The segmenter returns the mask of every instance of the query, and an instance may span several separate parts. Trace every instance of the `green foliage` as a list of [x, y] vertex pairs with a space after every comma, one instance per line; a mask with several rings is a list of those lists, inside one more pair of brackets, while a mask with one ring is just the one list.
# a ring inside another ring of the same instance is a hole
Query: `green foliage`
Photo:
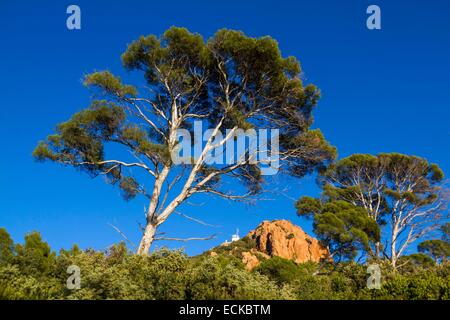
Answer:
[[450, 243], [446, 241], [436, 239], [438, 240], [427, 240], [423, 242], [418, 245], [418, 251], [430, 255], [436, 261], [443, 261], [445, 262], [450, 255]]
[[374, 298], [379, 299], [411, 300], [446, 300], [450, 299], [450, 275], [441, 275], [432, 271], [427, 271], [411, 277], [412, 276], [400, 275], [396, 276], [384, 283], [379, 291], [374, 291]]
[[[91, 250], [82, 251], [75, 245], [71, 250], [62, 250], [57, 257], [36, 232], [26, 235], [24, 244], [13, 247], [11, 240], [3, 241], [9, 245], [9, 252], [13, 259], [0, 261], [0, 299], [285, 299], [294, 298], [293, 294], [287, 287], [279, 286], [264, 276], [246, 271], [241, 261], [233, 256], [222, 256], [214, 257], [202, 256], [190, 259], [182, 252], [162, 249], [147, 257], [131, 254], [123, 243], [113, 246], [105, 252], [98, 252]], [[66, 281], [69, 276], [66, 271], [69, 265], [77, 265], [81, 271], [81, 290], [70, 290], [66, 288]], [[7, 232], [2, 228], [2, 238], [9, 239]]]
[[134, 178], [130, 177], [125, 177], [120, 180], [120, 184], [119, 185], [121, 189], [123, 194], [122, 195], [124, 199], [128, 201], [129, 200], [135, 198], [136, 196], [139, 192], [139, 187], [140, 187], [138, 183]]
[[374, 220], [368, 216], [367, 211], [361, 208], [344, 201], [333, 201], [322, 203], [317, 199], [309, 197], [304, 197], [297, 201], [296, 206], [298, 215], [302, 216], [313, 217], [313, 224], [314, 232], [326, 247], [328, 247], [332, 255], [336, 256], [340, 262], [341, 259], [353, 259], [357, 254], [359, 250], [363, 250], [367, 252], [371, 253], [371, 245], [379, 241], [380, 237], [380, 229]]
[[[299, 150], [299, 152], [312, 152], [310, 156], [302, 157], [302, 161], [289, 162], [289, 169], [291, 174], [298, 177], [301, 177], [309, 173], [316, 168], [319, 172], [325, 170], [329, 162], [328, 160], [334, 159], [337, 155], [337, 149], [329, 144], [325, 139], [320, 130], [314, 129], [295, 136], [291, 136], [288, 134], [280, 136], [280, 144], [287, 150]], [[293, 155], [297, 156], [295, 151]]]
[[86, 76], [84, 82], [85, 86], [96, 86], [104, 90], [104, 91], [114, 93], [121, 97], [130, 96], [134, 96], [138, 94], [136, 88], [130, 85], [123, 85], [120, 79], [112, 74], [108, 71], [103, 71], [101, 72], [95, 72]]
[[[256, 248], [256, 244], [255, 240], [248, 237], [244, 237], [236, 241], [234, 241], [227, 245], [221, 246], [218, 247], [214, 249], [214, 252], [221, 254], [225, 253], [228, 254], [232, 253], [231, 254], [236, 257], [240, 257], [243, 251], [244, 252], [252, 250], [250, 249]], [[206, 254], [208, 253], [207, 251]]]
[[[230, 253], [239, 250], [249, 250], [253, 244], [250, 239], [242, 241], [228, 251], [214, 250], [218, 254], [213, 257], [206, 253], [192, 258], [180, 251], [161, 249], [147, 257], [131, 254], [123, 242], [112, 246], [107, 251], [81, 250], [75, 245], [69, 250], [61, 250], [57, 256], [36, 232], [26, 235], [25, 243], [14, 245], [4, 229], [0, 229], [2, 237], [8, 245], [10, 260], [0, 260], [0, 299], [216, 299], [300, 299], [304, 300], [317, 299], [450, 299], [450, 268], [449, 264], [435, 265], [425, 254], [415, 254], [404, 258], [410, 262], [407, 268], [394, 272], [390, 266], [381, 261], [380, 266], [382, 270], [382, 286], [380, 290], [369, 290], [366, 286], [367, 276], [367, 266], [352, 262], [325, 265], [319, 269], [319, 265], [311, 262], [300, 264], [277, 257], [263, 260], [257, 268], [250, 272], [246, 270], [240, 258]], [[69, 275], [66, 268], [72, 265], [79, 266], [81, 273], [81, 288], [77, 290], [70, 290], [65, 286]]]
[[12, 258], [13, 255], [14, 245], [13, 241], [8, 233], [5, 228], [0, 228], [0, 263], [5, 263], [9, 262]]
[[41, 235], [37, 232], [33, 232], [25, 235], [25, 242], [23, 245], [17, 244], [14, 249], [15, 253], [13, 260], [17, 263], [25, 274], [35, 274], [46, 275], [50, 273], [55, 263], [56, 255], [47, 243], [42, 240]]
[[57, 278], [51, 278], [33, 277], [32, 275], [28, 275], [23, 272], [19, 266], [8, 264], [4, 265], [0, 264], [0, 299], [18, 300], [27, 299], [25, 300], [46, 299], [56, 299], [62, 297], [61, 285]]
[[402, 256], [399, 260], [400, 270], [404, 273], [414, 273], [421, 272], [425, 269], [435, 266], [435, 262], [429, 255], [422, 253], [415, 253], [408, 256]]
[[193, 75], [189, 73], [189, 65], [193, 68], [197, 67], [199, 72], [208, 67], [211, 57], [201, 36], [197, 34], [190, 33], [187, 29], [183, 28], [172, 27], [164, 33], [160, 40], [155, 35], [143, 36], [130, 44], [125, 52], [122, 56], [123, 65], [130, 70], [140, 70], [144, 71], [146, 79], [149, 84], [158, 85], [160, 80], [160, 73], [168, 76], [168, 80], [171, 84], [179, 86], [185, 89], [193, 83], [194, 79]]
[[[437, 164], [431, 164], [425, 159], [419, 157], [393, 153], [382, 153], [378, 155], [362, 154], [355, 154], [340, 160], [323, 171], [319, 179], [324, 191], [324, 195], [334, 200], [343, 200], [364, 206], [361, 196], [364, 196], [365, 206], [368, 207], [367, 201], [371, 203], [369, 214], [375, 218], [381, 225], [383, 216], [387, 215], [392, 211], [393, 201], [401, 200], [412, 206], [424, 207], [432, 203], [436, 200], [438, 189], [435, 185], [443, 180], [443, 173]], [[409, 180], [402, 179], [406, 175], [410, 176]], [[410, 185], [410, 188], [404, 188]]]
[[322, 209], [322, 204], [319, 199], [306, 196], [305, 196], [301, 198], [296, 202], [295, 206], [297, 210], [297, 214], [301, 216], [307, 217], [309, 218], [314, 217], [315, 214], [320, 214], [320, 213]]
[[104, 149], [102, 141], [111, 141], [116, 138], [125, 119], [125, 115], [123, 110], [115, 104], [104, 101], [95, 100], [88, 109], [78, 112], [68, 121], [58, 125], [56, 134], [48, 136], [46, 141], [39, 143], [38, 147], [34, 150], [33, 155], [38, 161], [50, 160], [59, 162], [65, 164], [70, 164], [86, 170], [92, 174], [104, 168], [96, 162], [103, 161]]
[[170, 163], [170, 155], [168, 152], [167, 145], [160, 143], [153, 143], [150, 138], [151, 133], [144, 130], [140, 127], [136, 125], [132, 124], [124, 125], [120, 132], [120, 140], [124, 143], [132, 147], [138, 154], [151, 155], [156, 159], [166, 164]]
[[[369, 217], [376, 221], [380, 228], [384, 228], [383, 238], [376, 246], [375, 254], [380, 255], [383, 250], [385, 255], [390, 255], [391, 263], [395, 266], [402, 252], [415, 241], [418, 236], [423, 237], [431, 230], [430, 225], [437, 226], [448, 218], [448, 200], [443, 182], [444, 175], [438, 165], [430, 163], [425, 159], [415, 156], [396, 153], [382, 153], [377, 155], [363, 154], [355, 154], [340, 160], [321, 171], [318, 180], [323, 191], [322, 198], [329, 202], [338, 200], [347, 202], [364, 209]], [[299, 209], [299, 215], [304, 209], [305, 203]], [[389, 226], [385, 226], [389, 220]]]
[[191, 299], [264, 299], [292, 299], [295, 297], [288, 287], [279, 287], [275, 282], [271, 281], [266, 277], [257, 273], [249, 273], [243, 269], [234, 267], [232, 264], [224, 265], [218, 263], [218, 258], [214, 257], [206, 257], [201, 263], [190, 270], [189, 275], [189, 280], [186, 298]]
[[367, 274], [365, 274], [365, 267], [355, 263], [341, 263], [333, 267], [329, 266], [318, 273], [318, 265], [311, 263], [299, 264], [296, 272], [296, 276], [290, 283], [296, 294], [296, 298], [301, 300], [348, 299], [370, 299], [370, 292], [366, 292], [366, 284]]
[[293, 261], [275, 256], [271, 258], [263, 261], [254, 269], [254, 271], [266, 276], [273, 280], [279, 284], [286, 283], [290, 283], [294, 281], [298, 277], [301, 272], [301, 270], [297, 264]]
[[[317, 103], [321, 92], [313, 85], [302, 85], [300, 64], [295, 57], [283, 57], [275, 40], [269, 37], [251, 38], [239, 31], [220, 29], [208, 41], [184, 28], [171, 27], [160, 38], [153, 35], [143, 36], [130, 44], [122, 55], [123, 66], [128, 70], [142, 72], [144, 76], [143, 84], [151, 94], [139, 96], [135, 86], [124, 84], [120, 78], [107, 71], [95, 72], [86, 76], [83, 84], [98, 89], [98, 94], [105, 100], [93, 102], [91, 107], [76, 114], [68, 121], [57, 126], [56, 132], [40, 142], [32, 154], [39, 161], [47, 160], [75, 167], [88, 173], [94, 177], [102, 173], [108, 176], [107, 182], [115, 184], [122, 188], [124, 198], [128, 200], [140, 194], [147, 195], [143, 184], [123, 172], [124, 167], [144, 167], [142, 163], [147, 163], [147, 173], [160, 172], [163, 167], [172, 167], [171, 152], [175, 150], [174, 133], [179, 128], [192, 129], [193, 120], [202, 121], [204, 126], [210, 128], [223, 123], [221, 130], [236, 128], [280, 128], [280, 148], [286, 160], [281, 164], [285, 171], [300, 177], [317, 169], [323, 169], [336, 155], [335, 147], [330, 146], [318, 129], [310, 130], [313, 109]], [[231, 176], [236, 176], [252, 194], [260, 193], [263, 180], [258, 166], [247, 164], [233, 170]], [[114, 162], [106, 158], [105, 149], [108, 144], [116, 146], [119, 154]], [[125, 162], [130, 153], [140, 158], [140, 166]], [[212, 181], [202, 188], [210, 188]]]

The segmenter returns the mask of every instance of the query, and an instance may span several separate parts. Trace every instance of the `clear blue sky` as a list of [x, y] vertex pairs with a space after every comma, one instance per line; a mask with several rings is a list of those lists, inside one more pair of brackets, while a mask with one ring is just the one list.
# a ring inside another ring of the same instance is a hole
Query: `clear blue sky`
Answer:
[[[81, 85], [82, 75], [95, 70], [108, 69], [126, 79], [130, 77], [121, 67], [120, 56], [127, 44], [141, 35], [160, 34], [173, 25], [185, 27], [208, 38], [219, 28], [239, 29], [251, 36], [269, 35], [278, 40], [284, 55], [294, 55], [301, 61], [307, 81], [316, 84], [322, 91], [323, 96], [315, 113], [315, 126], [320, 127], [329, 141], [338, 147], [340, 158], [355, 153], [399, 152], [421, 156], [440, 165], [450, 175], [450, 2], [446, 0], [422, 1], [248, 1], [241, 0], [215, 1], [22, 1], [0, 0], [0, 37], [2, 44], [0, 54], [0, 129], [2, 154], [0, 158], [0, 227], [6, 227], [16, 241], [21, 241], [26, 232], [38, 229], [55, 250], [77, 243], [82, 247], [104, 248], [122, 239], [107, 223], [114, 223], [136, 243], [140, 237], [137, 221], [143, 222], [143, 199], [125, 203], [119, 196], [119, 191], [103, 183], [101, 179], [93, 180], [70, 168], [34, 162], [30, 154], [37, 142], [51, 132], [55, 125], [88, 105], [90, 93]], [[203, 236], [220, 231], [218, 239], [209, 242], [169, 243], [171, 247], [184, 246], [189, 254], [196, 254], [229, 238], [237, 227], [243, 235], [264, 219], [288, 218], [310, 232], [310, 224], [296, 217], [292, 199], [304, 195], [318, 195], [314, 177], [301, 180], [279, 181], [289, 186], [289, 197], [279, 197], [250, 206], [211, 199], [202, 206], [185, 208], [186, 213], [222, 227], [217, 229], [207, 228], [174, 215], [162, 228], [174, 237]], [[82, 13], [82, 30], [70, 31], [66, 28], [66, 7], [71, 4], [80, 5]], [[366, 25], [366, 7], [371, 4], [380, 5], [382, 14], [382, 30], [367, 30]]]

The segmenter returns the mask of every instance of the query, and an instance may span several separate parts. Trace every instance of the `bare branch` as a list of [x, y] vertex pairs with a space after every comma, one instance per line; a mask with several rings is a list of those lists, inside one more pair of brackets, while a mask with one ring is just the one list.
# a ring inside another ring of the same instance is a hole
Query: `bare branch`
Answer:
[[200, 237], [182, 238], [164, 237], [155, 237], [154, 239], [155, 241], [159, 240], [176, 241], [186, 242], [191, 241], [196, 241], [198, 240], [203, 241], [210, 240], [216, 238], [216, 234], [214, 234], [208, 237]]
[[206, 223], [198, 219], [191, 217], [180, 212], [175, 210], [174, 213], [175, 213], [186, 218], [187, 219], [198, 223], [205, 226], [214, 227], [214, 228], [219, 227], [219, 226]]
[[110, 223], [107, 224], [109, 225], [117, 231], [134, 249], [136, 249], [138, 248], [134, 245], [132, 241], [128, 239], [125, 235], [119, 228], [114, 225]]
[[[110, 164], [114, 164], [126, 167], [140, 167], [144, 169], [149, 173], [154, 176], [155, 176], [155, 174], [153, 170], [152, 170], [147, 166], [143, 163], [127, 163], [122, 161], [116, 160], [103, 160], [105, 161], [91, 162], [86, 162], [88, 161], [76, 163], [74, 165], [78, 166], [85, 165], [97, 165]], [[110, 172], [111, 168], [109, 168]], [[105, 172], [108, 173], [108, 171]]]

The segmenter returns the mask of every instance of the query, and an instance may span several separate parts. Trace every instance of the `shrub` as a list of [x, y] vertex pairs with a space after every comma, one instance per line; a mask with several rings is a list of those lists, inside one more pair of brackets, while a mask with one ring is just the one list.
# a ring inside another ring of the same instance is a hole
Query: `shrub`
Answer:
[[270, 279], [280, 284], [286, 283], [290, 283], [300, 276], [301, 270], [297, 264], [293, 261], [275, 256], [271, 258], [263, 261], [253, 270], [260, 274], [265, 275]]
[[[382, 271], [382, 286], [380, 290], [369, 290], [366, 286], [367, 276], [367, 266], [352, 262], [325, 265], [318, 271], [318, 265], [312, 262], [297, 264], [290, 260], [274, 257], [261, 261], [260, 265], [251, 272], [246, 271], [241, 259], [226, 250], [213, 257], [206, 254], [190, 258], [184, 252], [165, 249], [156, 251], [146, 258], [130, 253], [124, 243], [112, 246], [107, 251], [81, 250], [75, 245], [68, 251], [62, 249], [57, 256], [37, 233], [27, 234], [24, 245], [14, 245], [4, 228], [0, 230], [0, 299], [300, 299], [304, 300], [319, 299], [450, 299], [450, 264], [436, 265], [420, 253], [402, 258], [407, 267], [394, 272], [387, 261], [378, 261]], [[77, 265], [81, 272], [81, 290], [70, 290], [66, 287], [67, 269], [69, 265]], [[236, 243], [238, 250], [247, 250], [251, 244], [251, 239]]]

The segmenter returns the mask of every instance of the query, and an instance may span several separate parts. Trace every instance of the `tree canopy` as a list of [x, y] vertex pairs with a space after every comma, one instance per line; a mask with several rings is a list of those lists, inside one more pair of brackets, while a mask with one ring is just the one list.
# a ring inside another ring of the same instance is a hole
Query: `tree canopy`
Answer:
[[[179, 205], [194, 194], [208, 193], [230, 199], [242, 199], [254, 195], [262, 190], [263, 177], [260, 168], [277, 158], [280, 171], [299, 177], [325, 167], [336, 155], [335, 148], [329, 145], [318, 129], [310, 129], [313, 121], [312, 112], [320, 96], [319, 90], [314, 85], [302, 83], [300, 62], [294, 57], [283, 57], [275, 40], [269, 37], [251, 38], [238, 31], [222, 29], [206, 41], [199, 35], [182, 28], [172, 27], [160, 37], [153, 35], [143, 36], [130, 44], [122, 56], [122, 63], [127, 70], [141, 72], [145, 78], [141, 86], [128, 85], [109, 71], [95, 72], [86, 76], [84, 82], [87, 87], [95, 89], [102, 99], [94, 100], [88, 108], [77, 113], [69, 120], [58, 125], [55, 132], [39, 143], [33, 154], [37, 160], [48, 160], [75, 167], [93, 176], [106, 175], [107, 181], [120, 187], [127, 201], [141, 194], [149, 199], [146, 217], [146, 225], [138, 252], [145, 255], [155, 237], [156, 228], [168, 218]], [[206, 161], [209, 155], [217, 151], [242, 130], [278, 129], [279, 150], [263, 160], [250, 148], [245, 149], [244, 158], [232, 163], [210, 165]], [[192, 132], [195, 121], [199, 121], [212, 132], [206, 142], [202, 144], [200, 155], [180, 164], [172, 159], [179, 147], [178, 133], [182, 130]], [[233, 194], [233, 190], [224, 189], [221, 181], [224, 176], [237, 179], [249, 190], [244, 194]], [[106, 151], [111, 143], [123, 151], [113, 157]], [[133, 168], [142, 170], [150, 179], [132, 173]], [[175, 184], [180, 184], [177, 192], [169, 193]], [[167, 183], [167, 190], [162, 188]]]
[[396, 153], [382, 153], [378, 155], [362, 154], [355, 154], [336, 162], [321, 172], [318, 179], [323, 191], [323, 197], [330, 200], [342, 200], [364, 209], [368, 215], [386, 230], [384, 242], [385, 246], [384, 254], [389, 256], [394, 266], [402, 253], [415, 241], [441, 225], [448, 216], [448, 197], [443, 181], [444, 175], [438, 165], [430, 163], [424, 158]]
[[322, 203], [320, 200], [309, 197], [304, 197], [296, 202], [297, 214], [300, 216], [312, 217], [314, 232], [325, 246], [329, 248], [331, 255], [337, 257], [339, 261], [343, 259], [347, 259], [351, 260], [356, 257], [359, 251], [364, 251], [370, 253], [373, 257], [373, 252], [371, 248], [380, 240], [380, 230], [375, 221], [368, 216], [366, 211], [362, 208], [341, 200]]
[[418, 251], [421, 252], [425, 253], [431, 256], [436, 261], [443, 261], [445, 262], [450, 256], [450, 244], [446, 241], [437, 239], [435, 240], [427, 240], [423, 242], [418, 245]]

